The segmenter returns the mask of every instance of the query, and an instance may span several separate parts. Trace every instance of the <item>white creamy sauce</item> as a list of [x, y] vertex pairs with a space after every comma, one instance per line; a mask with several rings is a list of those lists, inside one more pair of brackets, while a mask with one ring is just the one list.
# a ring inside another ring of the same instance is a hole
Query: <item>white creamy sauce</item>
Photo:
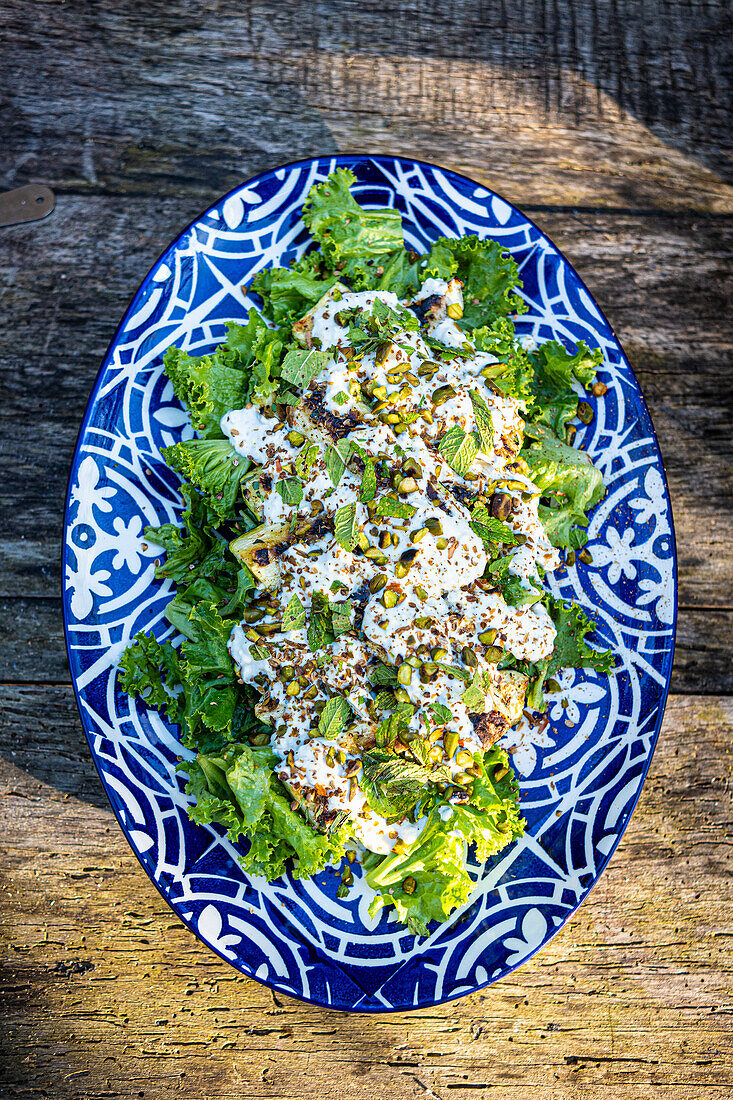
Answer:
[[[486, 387], [480, 371], [497, 360], [475, 349], [457, 323], [463, 304], [460, 282], [427, 279], [413, 304], [427, 309], [422, 330], [399, 331], [377, 365], [374, 351], [359, 357], [349, 343], [349, 326], [340, 322], [344, 310], [370, 310], [377, 299], [394, 310], [406, 308], [391, 291], [349, 292], [312, 310], [307, 340], [332, 356], [310, 386], [337, 419], [355, 411], [362, 422], [345, 437], [374, 459], [420, 471], [410, 492], [400, 493], [387, 481], [383, 466], [373, 503], [361, 502], [362, 462], [353, 460], [334, 486], [320, 444], [308, 468], [297, 464], [310, 444], [288, 441], [289, 427], [252, 406], [225, 414], [220, 427], [236, 449], [260, 466], [261, 516], [268, 525], [334, 514], [345, 505], [354, 505], [360, 545], [352, 552], [342, 547], [330, 532], [313, 539], [307, 533], [285, 547], [279, 555], [280, 586], [261, 622], [272, 631], [261, 638], [246, 622], [234, 628], [228, 645], [242, 681], [261, 691], [256, 713], [274, 728], [271, 745], [278, 758], [277, 775], [309, 815], [348, 811], [356, 839], [371, 852], [386, 853], [417, 840], [425, 820], [389, 822], [371, 810], [358, 782], [362, 751], [374, 745], [377, 728], [390, 712], [379, 710], [369, 674], [383, 662], [402, 667], [400, 683], [415, 708], [406, 736], [426, 738], [435, 749], [443, 748], [447, 734], [456, 747], [447, 763], [453, 775], [461, 771], [455, 751], [483, 752], [483, 742], [463, 700], [467, 682], [450, 669], [486, 676], [485, 714], [513, 724], [521, 715], [526, 677], [496, 670], [495, 646], [532, 663], [552, 654], [555, 626], [541, 603], [515, 608], [482, 579], [488, 560], [481, 540], [471, 526], [471, 513], [450, 490], [491, 494], [497, 482], [509, 482], [513, 509], [506, 521], [525, 541], [511, 550], [510, 570], [532, 594], [538, 571], [555, 569], [560, 561], [537, 516], [538, 492], [519, 457], [524, 431], [519, 403]], [[479, 451], [466, 478], [453, 471], [437, 448], [446, 431], [457, 426], [467, 433], [477, 430], [470, 391], [479, 391], [489, 409], [493, 431], [490, 453]], [[334, 602], [351, 601], [350, 628], [331, 644], [311, 651], [308, 636], [311, 606], [318, 592]], [[354, 713], [334, 739], [319, 733], [319, 716], [328, 698], [343, 695]], [[361, 388], [366, 382], [383, 388], [382, 408], [396, 414], [388, 424], [362, 402]], [[284, 632], [281, 618], [295, 595], [305, 609], [305, 625]], [[400, 500], [414, 510], [408, 518], [375, 514], [382, 498]], [[288, 505], [276, 486], [298, 477], [303, 500]], [[435, 357], [423, 334], [463, 353], [448, 362]], [[435, 665], [422, 679], [418, 668], [402, 675], [410, 659]], [[446, 822], [453, 813], [448, 805], [440, 813]]]

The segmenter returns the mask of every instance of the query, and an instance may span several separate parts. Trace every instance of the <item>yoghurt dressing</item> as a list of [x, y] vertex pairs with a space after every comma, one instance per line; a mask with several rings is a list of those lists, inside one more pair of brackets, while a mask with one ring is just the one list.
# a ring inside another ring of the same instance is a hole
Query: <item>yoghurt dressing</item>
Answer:
[[[476, 427], [470, 391], [479, 387], [481, 369], [497, 360], [476, 350], [448, 312], [448, 305], [462, 306], [461, 283], [428, 278], [413, 305], [433, 301], [423, 332], [449, 347], [461, 347], [464, 354], [447, 362], [435, 360], [420, 331], [400, 331], [393, 339], [388, 356], [377, 365], [374, 352], [352, 363], [347, 328], [336, 318], [344, 309], [370, 309], [377, 298], [396, 311], [405, 306], [388, 291], [347, 292], [314, 308], [306, 341], [333, 354], [311, 385], [323, 394], [325, 407], [338, 418], [357, 408], [363, 417], [359, 386], [369, 380], [385, 388], [392, 407], [403, 415], [420, 414], [400, 435], [372, 416], [347, 436], [369, 457], [416, 461], [424, 473], [407, 499], [415, 513], [408, 519], [373, 516], [358, 498], [362, 479], [348, 466], [335, 486], [327, 470], [324, 450], [314, 448], [297, 509], [286, 503], [276, 487], [292, 474], [303, 447], [288, 441], [288, 426], [268, 418], [254, 405], [226, 413], [220, 425], [236, 450], [261, 465], [262, 511], [265, 524], [281, 524], [293, 516], [332, 515], [345, 504], [355, 505], [357, 529], [380, 552], [376, 559], [348, 552], [330, 535], [289, 545], [281, 555], [277, 607], [264, 621], [277, 621], [296, 593], [308, 614], [314, 592], [326, 593], [331, 601], [351, 599], [353, 631], [341, 635], [329, 648], [311, 653], [305, 627], [252, 642], [246, 622], [234, 628], [228, 645], [242, 682], [259, 687], [264, 696], [254, 709], [275, 728], [270, 743], [279, 761], [274, 770], [301, 805], [350, 812], [357, 840], [368, 850], [385, 854], [417, 840], [425, 820], [388, 822], [370, 808], [356, 780], [361, 751], [373, 744], [377, 725], [388, 715], [375, 701], [368, 673], [382, 661], [397, 664], [420, 649], [445, 649], [444, 663], [462, 666], [461, 648], [469, 645], [491, 684], [490, 698], [505, 703], [516, 694], [516, 681], [484, 659], [479, 634], [495, 630], [494, 642], [518, 658], [536, 662], [552, 653], [556, 629], [542, 604], [515, 608], [480, 582], [488, 559], [482, 543], [470, 525], [470, 512], [447, 488], [465, 488], [473, 494], [501, 477], [512, 485], [513, 512], [507, 522], [526, 539], [511, 551], [510, 569], [529, 590], [539, 581], [538, 562], [545, 571], [556, 568], [560, 560], [537, 515], [539, 493], [519, 459], [523, 425], [518, 401], [481, 388], [494, 428], [491, 454], [478, 453], [467, 479], [452, 471], [435, 447], [436, 439], [455, 424], [470, 432]], [[457, 733], [457, 748], [481, 752], [483, 745], [462, 699], [466, 684], [441, 667], [428, 684], [414, 676], [405, 689], [416, 709], [407, 731], [442, 748], [447, 732]], [[334, 694], [345, 695], [359, 722], [330, 741], [317, 735], [317, 705]], [[428, 416], [431, 394], [447, 385], [455, 392]], [[416, 552], [407, 576], [399, 577], [394, 570], [407, 550]], [[435, 705], [447, 708], [452, 718], [441, 727], [430, 716]], [[416, 544], [410, 535], [438, 521], [441, 534], [427, 531]], [[371, 593], [369, 586], [381, 573], [384, 586]], [[378, 487], [377, 498], [395, 492], [386, 484]], [[299, 691], [291, 696], [286, 689], [297, 677]], [[453, 775], [461, 770], [453, 757], [448, 763]], [[385, 606], [385, 592], [392, 592], [393, 607]]]

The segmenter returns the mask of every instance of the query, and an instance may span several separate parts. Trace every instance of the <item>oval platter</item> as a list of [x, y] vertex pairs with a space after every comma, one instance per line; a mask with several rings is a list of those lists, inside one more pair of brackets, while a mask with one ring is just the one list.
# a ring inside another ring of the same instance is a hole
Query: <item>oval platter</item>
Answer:
[[[218, 201], [175, 240], [146, 275], [110, 345], [85, 413], [71, 471], [65, 517], [64, 566], [65, 629], [72, 677], [88, 744], [116, 817], [142, 866], [173, 910], [202, 941], [239, 971], [291, 996], [345, 1011], [380, 1012], [431, 1006], [471, 992], [503, 977], [535, 953], [572, 915], [604, 870], [628, 822], [644, 781], [661, 723], [671, 673], [676, 615], [676, 562], [670, 503], [659, 449], [642, 393], [613, 331], [569, 262], [534, 224], [503, 198], [463, 176], [428, 164], [389, 156], [338, 156], [309, 160], [262, 173]], [[312, 880], [267, 882], [242, 873], [234, 848], [213, 828], [188, 821], [176, 728], [119, 690], [115, 668], [131, 636], [143, 628], [165, 638], [173, 632], [162, 615], [171, 587], [154, 579], [154, 550], [143, 541], [143, 526], [177, 520], [181, 510], [176, 477], [161, 459], [161, 449], [193, 433], [162, 369], [162, 353], [173, 343], [201, 355], [223, 339], [227, 320], [241, 320], [255, 303], [243, 289], [259, 269], [299, 257], [310, 242], [299, 215], [307, 191], [337, 166], [350, 167], [357, 174], [356, 196], [366, 206], [396, 206], [402, 214], [407, 245], [423, 252], [439, 235], [476, 234], [497, 239], [518, 263], [529, 309], [518, 321], [519, 333], [571, 343], [581, 339], [604, 352], [600, 379], [610, 386], [591, 423], [576, 436], [603, 472], [607, 494], [592, 514], [588, 545], [593, 563], [560, 570], [548, 580], [555, 595], [576, 599], [598, 624], [595, 645], [613, 648], [619, 663], [610, 678], [588, 670], [566, 673], [549, 709], [550, 725], [512, 745], [527, 826], [524, 837], [484, 866], [473, 866], [477, 888], [468, 903], [424, 940], [407, 933], [388, 909], [372, 920], [359, 877], [347, 900], [336, 899], [338, 878], [328, 870]]]

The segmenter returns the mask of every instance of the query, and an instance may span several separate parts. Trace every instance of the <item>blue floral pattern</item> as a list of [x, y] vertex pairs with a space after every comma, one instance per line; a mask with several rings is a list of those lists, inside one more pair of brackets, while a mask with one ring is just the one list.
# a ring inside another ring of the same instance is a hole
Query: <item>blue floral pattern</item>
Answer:
[[[535, 952], [567, 920], [597, 880], [628, 822], [642, 785], [659, 729], [671, 671], [676, 604], [675, 554], [669, 502], [659, 450], [637, 382], [611, 329], [573, 269], [540, 230], [503, 199], [456, 173], [400, 158], [342, 157], [313, 160], [265, 173], [230, 194], [200, 217], [170, 246], [143, 282], [108, 351], [87, 409], [71, 474], [66, 516], [65, 617], [70, 663], [84, 728], [111, 804], [133, 849], [168, 903], [202, 940], [244, 973], [292, 995], [340, 1009], [375, 1012], [431, 1005], [472, 991], [505, 975]], [[525, 724], [508, 738], [520, 778], [527, 835], [484, 866], [473, 866], [477, 888], [467, 904], [424, 940], [411, 936], [388, 910], [369, 918], [367, 890], [359, 876], [349, 898], [336, 898], [337, 878], [330, 870], [301, 883], [287, 877], [272, 883], [243, 874], [233, 847], [215, 830], [190, 823], [182, 780], [174, 769], [181, 750], [175, 726], [120, 692], [115, 675], [120, 656], [136, 630], [152, 630], [161, 638], [173, 635], [162, 614], [171, 586], [154, 581], [155, 549], [144, 542], [143, 526], [177, 520], [181, 510], [176, 478], [161, 460], [161, 448], [192, 434], [162, 369], [162, 352], [173, 343], [199, 354], [223, 339], [226, 321], [243, 318], [253, 304], [245, 289], [258, 269], [300, 256], [309, 242], [299, 214], [306, 192], [338, 164], [354, 169], [361, 203], [396, 206], [403, 216], [408, 246], [422, 250], [440, 234], [492, 236], [511, 252], [520, 268], [529, 310], [520, 320], [519, 332], [539, 339], [584, 340], [603, 351], [601, 378], [610, 388], [578, 440], [602, 469], [608, 492], [592, 516], [589, 532], [590, 566], [580, 563], [548, 579], [556, 596], [576, 599], [598, 622], [597, 642], [618, 654], [618, 670], [610, 678], [587, 671], [564, 673], [546, 725]]]

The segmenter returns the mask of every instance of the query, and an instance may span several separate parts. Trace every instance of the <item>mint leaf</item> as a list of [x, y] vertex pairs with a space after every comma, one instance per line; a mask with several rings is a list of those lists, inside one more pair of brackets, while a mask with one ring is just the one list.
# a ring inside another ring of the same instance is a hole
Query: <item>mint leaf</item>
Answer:
[[431, 711], [435, 725], [444, 725], [452, 721], [453, 716], [451, 710], [443, 704], [436, 703], [431, 705]]
[[331, 613], [328, 600], [321, 592], [315, 591], [312, 596], [309, 623], [307, 635], [310, 651], [315, 651], [334, 640], [331, 628]]
[[319, 450], [318, 446], [315, 444], [306, 443], [301, 450], [295, 462], [295, 471], [301, 478], [306, 479], [309, 471], [318, 456]]
[[441, 662], [436, 662], [438, 668], [444, 671], [455, 678], [465, 681], [471, 680], [471, 675], [469, 671], [462, 667]]
[[397, 673], [395, 667], [380, 663], [373, 669], [369, 672], [369, 680], [375, 686], [397, 684]]
[[385, 817], [403, 816], [417, 804], [430, 781], [447, 780], [447, 769], [436, 770], [378, 749], [370, 749], [362, 755], [363, 766], [359, 779], [359, 785], [373, 810]]
[[490, 515], [486, 506], [482, 504], [476, 504], [472, 511], [471, 527], [484, 543], [485, 548], [491, 552], [495, 552], [497, 542], [510, 546], [517, 545], [518, 541], [514, 532], [508, 525]]
[[335, 538], [342, 547], [347, 550], [354, 550], [358, 537], [356, 518], [356, 503], [352, 502], [339, 508], [335, 514], [334, 523]]
[[335, 696], [327, 701], [319, 719], [318, 728], [318, 734], [325, 739], [330, 740], [335, 738], [342, 730], [351, 712], [350, 706], [346, 698], [342, 696]]
[[377, 746], [381, 748], [388, 748], [392, 746], [401, 730], [405, 730], [416, 708], [411, 704], [402, 704], [387, 718], [380, 723], [376, 732], [375, 738]]
[[333, 445], [329, 445], [325, 453], [324, 460], [327, 473], [335, 488], [339, 484], [347, 465], [352, 449], [352, 444], [346, 439], [342, 439]]
[[376, 514], [379, 516], [386, 516], [398, 518], [411, 518], [415, 513], [416, 509], [410, 505], [391, 494], [386, 494], [379, 498], [377, 503]]
[[454, 425], [439, 442], [438, 450], [454, 471], [461, 476], [468, 472], [479, 449], [478, 436], [474, 433], [466, 433], [460, 426]]
[[483, 713], [485, 709], [485, 700], [486, 692], [485, 673], [477, 669], [472, 678], [470, 683], [461, 696], [461, 700], [466, 707], [468, 711], [475, 713]]
[[303, 498], [303, 482], [298, 478], [287, 478], [281, 480], [276, 483], [275, 488], [286, 505], [293, 506], [299, 506]]
[[359, 495], [359, 502], [366, 503], [373, 500], [376, 494], [377, 484], [374, 460], [366, 457], [364, 467]]
[[483, 396], [472, 389], [469, 394], [473, 407], [475, 421], [481, 449], [489, 455], [493, 450], [494, 429], [493, 422], [490, 410]]
[[352, 611], [352, 603], [350, 599], [345, 601], [331, 604], [332, 622], [332, 628], [334, 636], [338, 637], [352, 629], [351, 617]]
[[305, 625], [306, 615], [305, 609], [296, 592], [291, 598], [287, 606], [283, 615], [282, 628], [284, 632], [301, 628]]
[[[397, 701], [392, 691], [383, 690], [378, 692], [374, 700], [375, 706], [378, 710], [386, 710], [391, 712], [397, 709]], [[387, 666], [381, 666], [383, 669]]]
[[300, 349], [293, 349], [288, 352], [283, 361], [281, 371], [281, 378], [300, 389], [307, 389], [312, 379], [322, 372], [331, 359], [330, 354], [324, 351]]

